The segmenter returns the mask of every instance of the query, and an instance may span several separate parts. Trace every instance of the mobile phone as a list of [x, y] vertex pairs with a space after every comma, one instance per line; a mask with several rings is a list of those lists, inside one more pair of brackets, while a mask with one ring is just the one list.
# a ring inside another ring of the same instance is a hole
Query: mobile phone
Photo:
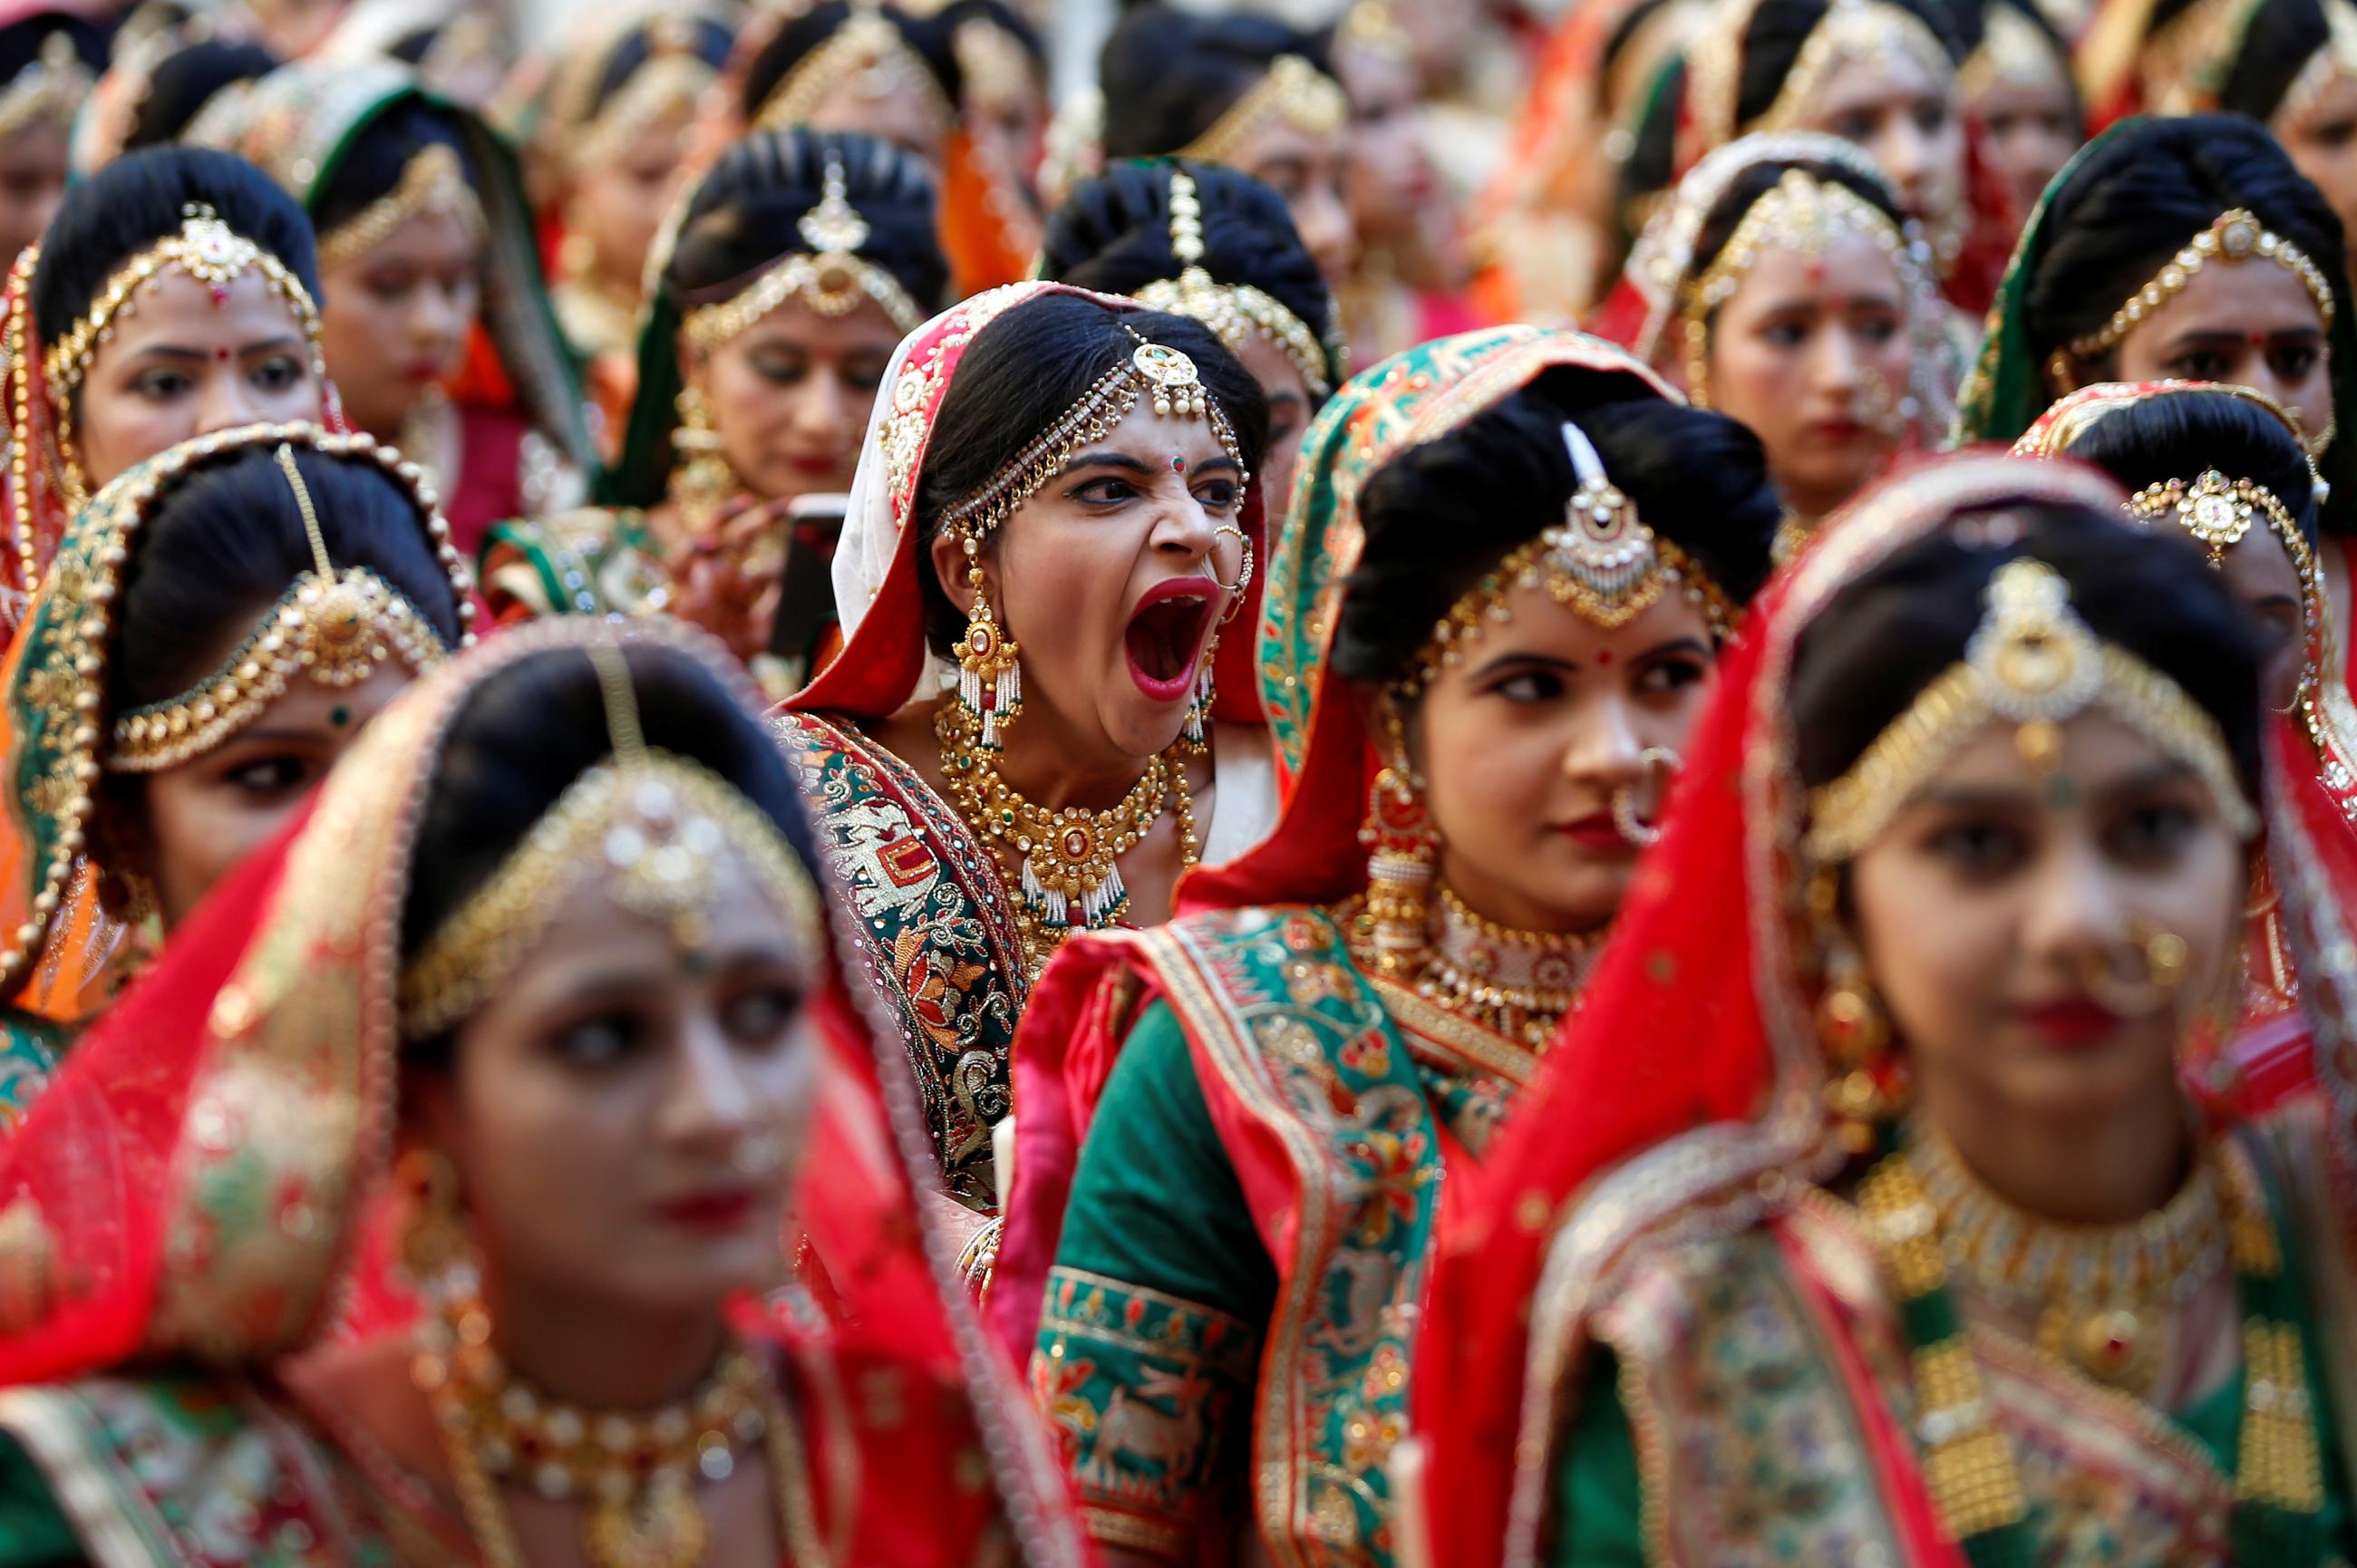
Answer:
[[798, 685], [809, 678], [813, 658], [834, 639], [837, 618], [831, 577], [832, 564], [847, 512], [848, 496], [837, 492], [801, 496], [787, 507], [785, 550], [778, 609], [770, 641], [770, 651], [786, 664], [788, 676]]

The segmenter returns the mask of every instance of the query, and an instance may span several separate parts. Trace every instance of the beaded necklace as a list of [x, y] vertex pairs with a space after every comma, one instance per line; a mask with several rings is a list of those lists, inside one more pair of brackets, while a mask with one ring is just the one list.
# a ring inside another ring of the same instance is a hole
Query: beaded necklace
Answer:
[[[1859, 1185], [1857, 1202], [1895, 1289], [1917, 1396], [1922, 1476], [1933, 1507], [1974, 1568], [2031, 1568], [2039, 1560], [2015, 1455], [1989, 1402], [1953, 1289], [1940, 1212], [1921, 1176], [1921, 1155], [1894, 1126], [1884, 1133], [1882, 1155]], [[2309, 1565], [2321, 1558], [2322, 1467], [2301, 1328], [2302, 1283], [2290, 1267], [2256, 1173], [2240, 1151], [2220, 1140], [2203, 1152], [2215, 1165], [2244, 1324], [2244, 1402], [2230, 1526], [2233, 1562]]]
[[935, 716], [941, 764], [952, 806], [993, 856], [1005, 885], [1017, 891], [1015, 910], [1027, 977], [1035, 978], [1071, 930], [1103, 929], [1125, 921], [1130, 906], [1116, 858], [1137, 847], [1168, 804], [1178, 821], [1182, 867], [1196, 865], [1201, 853], [1184, 760], [1201, 747], [1183, 738], [1150, 759], [1139, 779], [1114, 807], [1100, 811], [1074, 806], [1053, 811], [1028, 800], [999, 774], [993, 753], [978, 743], [979, 722], [962, 703], [943, 703]]

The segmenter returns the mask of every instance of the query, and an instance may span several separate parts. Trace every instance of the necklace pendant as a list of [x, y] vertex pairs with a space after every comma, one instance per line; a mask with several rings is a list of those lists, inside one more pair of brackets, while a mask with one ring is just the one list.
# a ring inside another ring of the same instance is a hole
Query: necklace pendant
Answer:
[[660, 1473], [627, 1498], [606, 1498], [592, 1508], [586, 1524], [584, 1543], [590, 1561], [599, 1568], [695, 1568], [704, 1562], [709, 1547], [709, 1528], [689, 1484], [676, 1473]]
[[[1080, 854], [1072, 854], [1070, 843], [1060, 840], [1049, 849], [1056, 854], [1044, 879], [1039, 871], [1040, 850], [1026, 854], [1021, 870], [1021, 890], [1027, 908], [1044, 925], [1060, 930], [1101, 929], [1115, 921], [1126, 908], [1126, 891], [1117, 864], [1106, 856], [1103, 878], [1095, 880], [1075, 873], [1073, 862], [1089, 858], [1093, 851], [1083, 843]], [[1085, 836], [1074, 829], [1074, 839]]]
[[2132, 1307], [2118, 1304], [2063, 1303], [2050, 1307], [2040, 1333], [2042, 1347], [2092, 1380], [2106, 1387], [2142, 1396], [2152, 1385], [2158, 1337], [2158, 1326]]

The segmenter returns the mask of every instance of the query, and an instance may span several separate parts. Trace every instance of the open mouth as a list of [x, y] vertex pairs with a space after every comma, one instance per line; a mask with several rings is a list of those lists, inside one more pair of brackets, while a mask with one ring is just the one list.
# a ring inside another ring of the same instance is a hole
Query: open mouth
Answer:
[[1216, 607], [1216, 585], [1200, 577], [1169, 581], [1149, 590], [1131, 617], [1125, 633], [1125, 645], [1133, 679], [1147, 698], [1158, 702], [1177, 701], [1187, 696], [1193, 687], [1197, 661]]

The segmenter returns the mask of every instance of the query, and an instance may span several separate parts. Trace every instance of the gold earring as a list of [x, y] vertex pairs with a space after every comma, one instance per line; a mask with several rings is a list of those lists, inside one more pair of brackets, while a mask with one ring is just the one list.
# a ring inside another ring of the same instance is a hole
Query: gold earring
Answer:
[[1380, 772], [1372, 788], [1367, 816], [1359, 838], [1369, 849], [1366, 909], [1378, 965], [1386, 974], [1408, 973], [1419, 968], [1428, 943], [1429, 897], [1436, 875], [1439, 837], [1423, 797], [1423, 786], [1407, 761], [1403, 724], [1392, 701], [1385, 701], [1383, 716], [1391, 733], [1392, 761]]
[[1839, 886], [1832, 870], [1821, 869], [1808, 886], [1808, 905], [1818, 931], [1818, 949], [1823, 960], [1823, 984], [1814, 1010], [1814, 1023], [1827, 1063], [1826, 1102], [1844, 1146], [1856, 1155], [1870, 1152], [1876, 1144], [1878, 1125], [1897, 1114], [1905, 1098], [1900, 1059], [1891, 1048], [1893, 1036], [1889, 1016], [1860, 955], [1835, 924]]
[[976, 733], [975, 745], [986, 751], [1003, 750], [1003, 731], [1020, 713], [1022, 701], [1017, 643], [1000, 629], [987, 598], [985, 575], [979, 563], [980, 539], [969, 532], [962, 541], [973, 597], [966, 631], [957, 646], [959, 669], [959, 700]]
[[725, 455], [707, 396], [698, 385], [688, 381], [676, 395], [673, 403], [677, 420], [672, 437], [673, 462], [667, 487], [669, 497], [679, 513], [683, 529], [692, 538], [706, 538], [722, 506], [741, 487]]
[[399, 1247], [403, 1269], [421, 1294], [434, 1294], [454, 1281], [470, 1257], [470, 1247], [458, 1203], [458, 1182], [456, 1168], [447, 1156], [434, 1149], [414, 1148], [402, 1155], [393, 1174], [404, 1205]]

